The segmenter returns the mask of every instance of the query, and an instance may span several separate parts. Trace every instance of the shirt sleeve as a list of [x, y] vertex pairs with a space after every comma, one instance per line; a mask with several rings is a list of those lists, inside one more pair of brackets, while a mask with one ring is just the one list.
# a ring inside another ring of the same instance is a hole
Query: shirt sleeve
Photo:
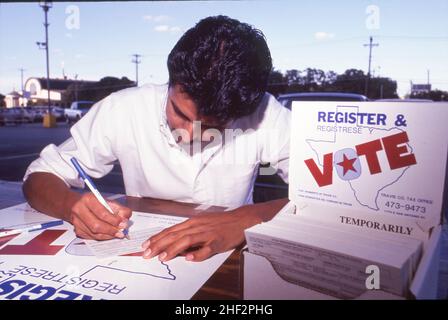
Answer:
[[[260, 174], [273, 174], [277, 173], [285, 183], [289, 183], [289, 164], [290, 142], [291, 112], [290, 110], [283, 106], [271, 95], [268, 103], [271, 105], [266, 115], [265, 128], [263, 132], [264, 136], [261, 152], [261, 163], [270, 163], [270, 168], [260, 168]], [[274, 173], [272, 170], [273, 167]]]
[[113, 163], [116, 159], [114, 152], [114, 146], [115, 138], [113, 129], [116, 124], [111, 95], [93, 105], [89, 111], [70, 129], [71, 137], [58, 146], [51, 144], [45, 147], [40, 153], [40, 157], [31, 163], [26, 171], [23, 181], [27, 179], [32, 172], [46, 172], [54, 174], [64, 181], [66, 185], [80, 188], [84, 188], [84, 182], [78, 178], [78, 173], [69, 160], [74, 156], [88, 175], [95, 178], [103, 177], [113, 169]]

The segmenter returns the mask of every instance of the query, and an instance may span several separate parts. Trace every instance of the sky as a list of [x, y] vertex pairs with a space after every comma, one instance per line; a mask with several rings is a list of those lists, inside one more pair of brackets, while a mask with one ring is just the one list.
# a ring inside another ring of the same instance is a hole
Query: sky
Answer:
[[[255, 26], [265, 34], [272, 55], [274, 68], [283, 72], [290, 69], [318, 68], [327, 71], [332, 70], [340, 74], [350, 68], [362, 69], [367, 74], [369, 49], [362, 44], [368, 43], [370, 35], [379, 46], [372, 49], [372, 76], [388, 76], [398, 82], [398, 95], [403, 96], [410, 91], [410, 81], [417, 83], [427, 83], [428, 69], [433, 89], [448, 90], [448, 0], [387, 0], [379, 1], [349, 0], [333, 1], [329, 0], [263, 1], [245, 1], [99, 2], [55, 2], [49, 12], [50, 76], [62, 78], [64, 72], [70, 78], [89, 80], [98, 80], [105, 76], [127, 77], [135, 81], [135, 64], [131, 63], [133, 54], [142, 54], [139, 66], [139, 84], [150, 83], [165, 83], [169, 79], [165, 59], [183, 32], [194, 26], [199, 20], [208, 16], [223, 14]], [[24, 78], [46, 76], [45, 50], [39, 49], [35, 42], [45, 42], [44, 13], [37, 3], [0, 3], [0, 93], [4, 94], [21, 89], [20, 67], [24, 69]]]

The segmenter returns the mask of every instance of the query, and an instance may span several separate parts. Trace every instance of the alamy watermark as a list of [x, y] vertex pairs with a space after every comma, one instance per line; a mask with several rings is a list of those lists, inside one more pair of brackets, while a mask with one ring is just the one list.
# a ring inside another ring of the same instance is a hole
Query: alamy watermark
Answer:
[[380, 9], [378, 6], [374, 5], [369, 5], [368, 7], [367, 5], [365, 12], [367, 15], [365, 22], [365, 25], [368, 30], [375, 30], [380, 29]]
[[365, 285], [368, 290], [379, 290], [380, 288], [380, 270], [378, 266], [376, 265], [370, 265], [366, 267], [365, 273], [368, 274], [368, 275], [365, 281]]
[[69, 30], [79, 30], [80, 28], [80, 8], [76, 5], [68, 5], [65, 9], [65, 14], [66, 12], [67, 16], [65, 20], [65, 27]]
[[[252, 128], [248, 128], [244, 130], [239, 128], [228, 128], [221, 130], [213, 128], [208, 128], [202, 131], [201, 121], [194, 121], [192, 131], [181, 128], [172, 130], [171, 133], [176, 143], [189, 154], [193, 157], [194, 161], [203, 163], [210, 160], [212, 150], [216, 152], [216, 157], [213, 156], [213, 161], [210, 161], [210, 166], [217, 166], [222, 168], [224, 166], [253, 166], [258, 162], [262, 161], [269, 162], [270, 166], [264, 167], [260, 167], [260, 175], [274, 175], [277, 171], [277, 163], [282, 160], [282, 153], [288, 154], [289, 145], [287, 141], [280, 141], [281, 137], [286, 137], [287, 135], [281, 134], [281, 129], [267, 129], [259, 128], [256, 130]], [[174, 153], [170, 153], [168, 160], [175, 164], [180, 164], [184, 161], [191, 161], [191, 159], [179, 157]]]

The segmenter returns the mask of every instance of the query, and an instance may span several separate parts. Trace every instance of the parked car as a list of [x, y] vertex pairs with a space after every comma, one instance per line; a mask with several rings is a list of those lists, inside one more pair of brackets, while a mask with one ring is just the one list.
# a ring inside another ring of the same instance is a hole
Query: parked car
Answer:
[[46, 106], [34, 106], [33, 109], [35, 110], [36, 116], [36, 121], [42, 121], [44, 116], [48, 111], [48, 107]]
[[75, 101], [71, 104], [70, 108], [64, 110], [65, 118], [66, 122], [68, 123], [72, 122], [77, 121], [83, 117], [90, 109], [95, 103], [96, 102], [90, 101]]
[[31, 123], [36, 121], [37, 112], [31, 107], [24, 107], [23, 110], [23, 121]]
[[[48, 113], [48, 106], [33, 106], [35, 107], [31, 107], [35, 113], [36, 117], [36, 121], [42, 121], [44, 115]], [[60, 121], [65, 119], [64, 114], [64, 109], [60, 107], [54, 106], [50, 106], [51, 113], [56, 119]]]
[[3, 111], [6, 109], [2, 107], [0, 107], [0, 126], [6, 125], [5, 124], [5, 117], [3, 113]]
[[434, 102], [433, 100], [427, 99], [420, 99], [414, 98], [402, 99], [396, 98], [398, 99], [379, 99], [374, 101], [379, 102]]
[[21, 107], [15, 107], [11, 108], [1, 108], [0, 111], [1, 115], [0, 117], [1, 125], [4, 125], [8, 123], [19, 124], [23, 122], [23, 111]]
[[54, 117], [55, 115], [56, 120], [64, 120], [65, 118], [65, 112], [63, 108], [59, 107], [52, 107], [51, 109], [51, 113]]
[[44, 108], [42, 107], [30, 107], [33, 111], [35, 116], [34, 119], [35, 122], [39, 122], [43, 120], [43, 117], [46, 112]]
[[291, 110], [292, 102], [295, 101], [368, 101], [367, 97], [363, 95], [351, 93], [331, 92], [309, 92], [305, 93], [293, 93], [280, 95], [277, 99], [281, 104]]

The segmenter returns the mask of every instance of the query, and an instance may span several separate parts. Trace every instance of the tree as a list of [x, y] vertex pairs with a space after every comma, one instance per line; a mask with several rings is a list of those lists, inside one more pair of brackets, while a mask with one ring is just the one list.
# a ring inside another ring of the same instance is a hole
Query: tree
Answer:
[[301, 74], [301, 72], [295, 69], [291, 69], [293, 70], [287, 70], [284, 77], [287, 85], [285, 89], [285, 92], [298, 92], [303, 91], [303, 80]]
[[343, 74], [337, 75], [335, 81], [331, 85], [331, 91], [340, 92], [347, 92], [351, 93], [364, 94], [366, 76], [362, 70], [352, 69], [347, 69]]
[[448, 101], [448, 92], [436, 89], [437, 90], [434, 90], [427, 92], [415, 94], [409, 96], [410, 98], [421, 99], [429, 99], [435, 101]]
[[303, 72], [305, 73], [304, 78], [304, 85], [308, 90], [309, 91], [314, 91], [319, 90], [322, 86], [322, 85], [326, 83], [326, 76], [325, 72], [319, 69], [309, 68], [308, 68]]
[[[312, 68], [308, 68], [302, 71], [294, 69], [286, 71], [283, 76], [278, 70], [271, 73], [270, 84], [270, 88], [275, 87], [275, 95], [286, 93], [322, 91], [323, 92], [339, 92], [364, 94], [367, 76], [362, 70], [354, 69], [347, 69], [343, 74], [338, 74], [333, 71], [324, 72], [323, 70]], [[371, 78], [369, 82], [369, 87], [368, 98], [372, 99], [387, 98], [397, 98], [397, 83], [391, 79], [386, 77]]]
[[280, 71], [276, 70], [272, 70], [269, 77], [268, 83], [268, 87], [267, 91], [277, 97], [280, 94], [285, 92], [287, 85], [286, 81], [283, 75]]
[[6, 107], [6, 104], [4, 98], [5, 100], [5, 96], [2, 94], [0, 94], [0, 107]]
[[296, 84], [301, 84], [301, 76], [300, 71], [296, 70], [297, 69], [293, 69], [291, 70], [287, 70], [285, 76], [288, 86], [290, 86]]
[[325, 82], [325, 86], [331, 86], [331, 84], [335, 82], [337, 78], [338, 74], [335, 72], [331, 70], [325, 74], [326, 81]]
[[398, 98], [397, 89], [397, 82], [389, 78], [380, 77], [376, 78], [370, 78], [369, 92], [368, 97], [371, 99], [394, 98]]
[[135, 86], [135, 82], [131, 81], [126, 77], [118, 78], [108, 76], [110, 77], [103, 77], [100, 81], [92, 83], [93, 82], [83, 82], [71, 84], [67, 89], [63, 97], [64, 104], [69, 105], [76, 100], [87, 100], [96, 102], [104, 98], [114, 92], [117, 91], [134, 86]]

